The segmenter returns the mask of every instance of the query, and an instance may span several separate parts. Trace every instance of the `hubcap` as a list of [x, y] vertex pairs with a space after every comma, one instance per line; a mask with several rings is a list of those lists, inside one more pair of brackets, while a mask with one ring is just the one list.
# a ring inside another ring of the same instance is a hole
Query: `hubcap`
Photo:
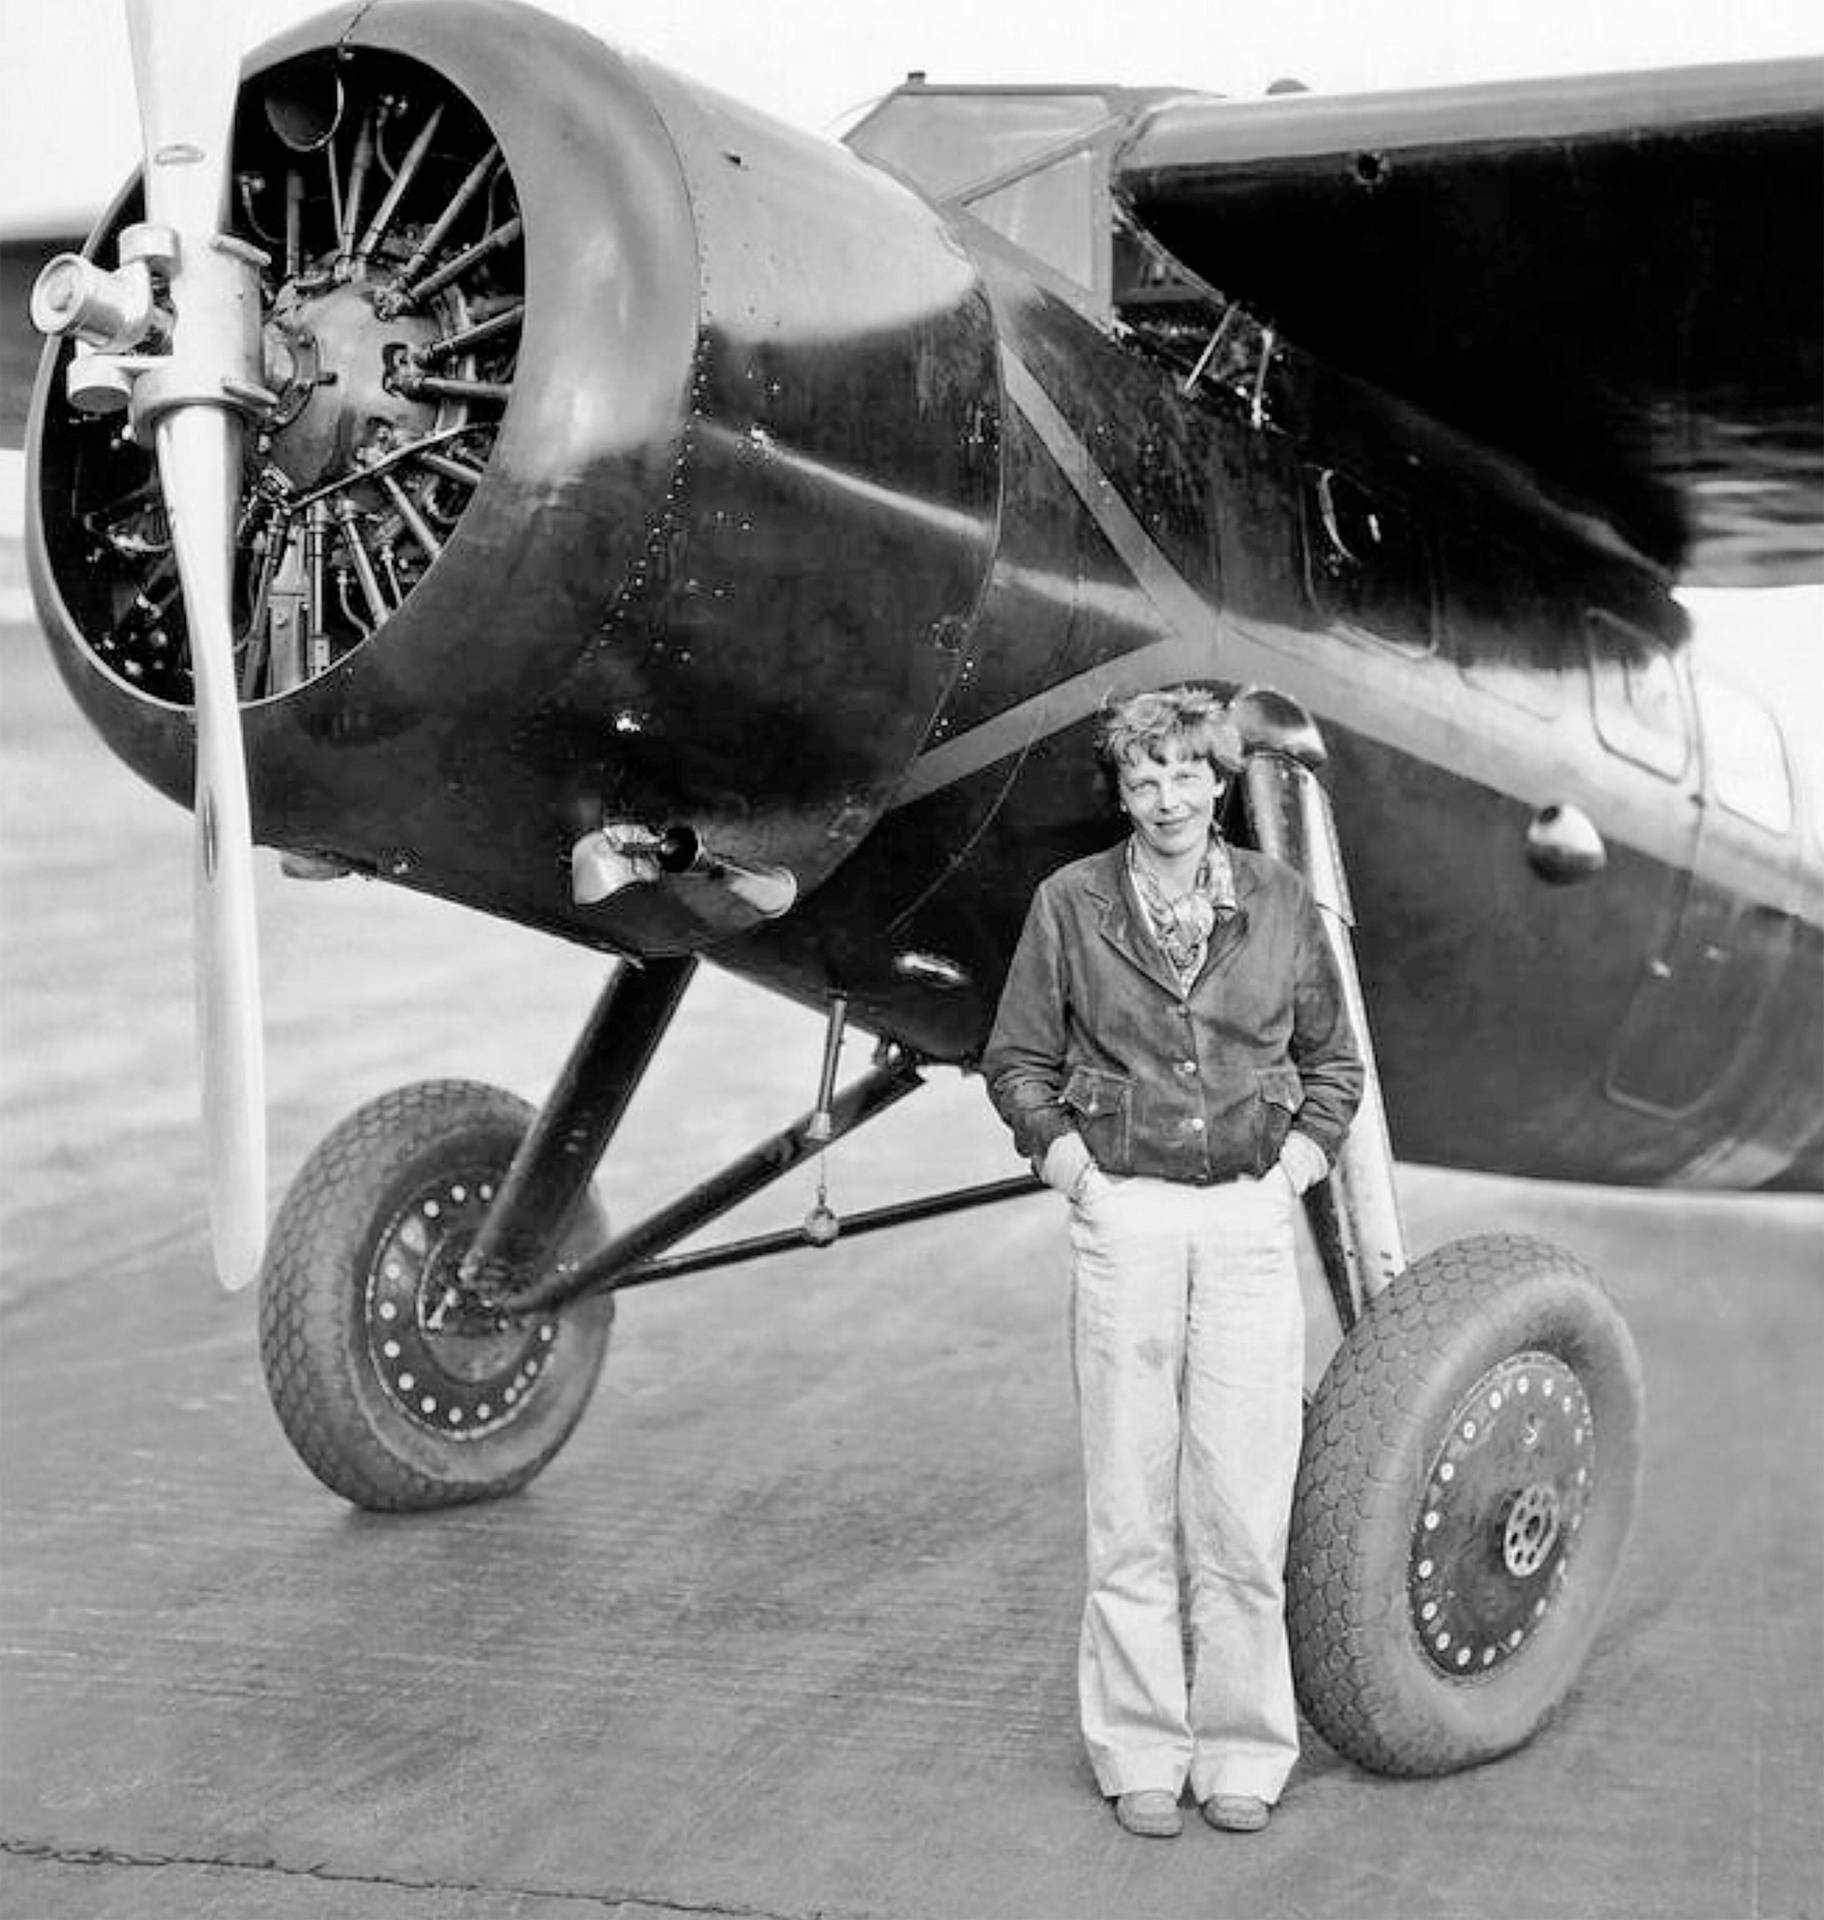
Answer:
[[1589, 1401], [1575, 1373], [1554, 1355], [1530, 1352], [1510, 1357], [1482, 1376], [1459, 1401], [1428, 1473], [1411, 1552], [1408, 1585], [1412, 1621], [1431, 1664], [1452, 1677], [1471, 1678], [1494, 1669], [1519, 1651], [1546, 1617], [1564, 1582], [1594, 1483], [1594, 1436]]
[[391, 1221], [378, 1242], [365, 1289], [365, 1316], [370, 1360], [387, 1393], [407, 1418], [445, 1438], [475, 1440], [497, 1432], [522, 1414], [545, 1377], [560, 1324], [552, 1318], [505, 1322], [470, 1311], [456, 1284], [459, 1267], [494, 1194], [493, 1174], [475, 1173], [440, 1180], [417, 1193]]

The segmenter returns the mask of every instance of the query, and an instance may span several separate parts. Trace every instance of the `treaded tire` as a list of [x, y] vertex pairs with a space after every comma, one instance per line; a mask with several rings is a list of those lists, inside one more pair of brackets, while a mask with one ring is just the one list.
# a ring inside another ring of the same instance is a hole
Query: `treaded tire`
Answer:
[[1530, 1237], [1488, 1236], [1453, 1242], [1414, 1263], [1366, 1311], [1340, 1348], [1311, 1402], [1295, 1498], [1288, 1571], [1290, 1646], [1301, 1706], [1328, 1744], [1367, 1769], [1399, 1776], [1437, 1775], [1489, 1761], [1525, 1743], [1564, 1699], [1588, 1653], [1621, 1560], [1639, 1492], [1643, 1393], [1638, 1358], [1624, 1322], [1587, 1270], [1565, 1253]]
[[[286, 1435], [304, 1463], [333, 1491], [362, 1509], [397, 1512], [424, 1510], [504, 1496], [528, 1484], [564, 1446], [589, 1402], [602, 1366], [613, 1315], [612, 1296], [602, 1296], [506, 1329], [447, 1330], [437, 1327], [432, 1310], [533, 1117], [533, 1109], [513, 1095], [479, 1083], [442, 1079], [385, 1093], [346, 1118], [312, 1152], [284, 1197], [269, 1243], [260, 1282], [260, 1349], [269, 1395]], [[604, 1243], [607, 1225], [592, 1195], [582, 1205], [562, 1250], [569, 1258]]]

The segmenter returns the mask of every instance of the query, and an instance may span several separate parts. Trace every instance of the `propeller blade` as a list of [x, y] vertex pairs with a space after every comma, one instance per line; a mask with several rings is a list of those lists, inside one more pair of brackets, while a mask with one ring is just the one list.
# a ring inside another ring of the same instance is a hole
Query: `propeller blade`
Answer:
[[142, 134], [147, 219], [204, 242], [223, 227], [230, 187], [230, 144], [242, 55], [243, 10], [231, 0], [125, 0]]
[[154, 414], [154, 438], [186, 616], [195, 692], [195, 945], [198, 1026], [212, 1241], [218, 1278], [231, 1291], [246, 1286], [258, 1273], [266, 1232], [266, 1132], [261, 1010], [250, 810], [236, 682], [232, 620], [233, 532], [238, 505], [242, 426], [220, 385], [243, 372], [236, 344], [246, 329], [239, 293], [209, 262], [228, 210], [232, 127], [241, 56], [240, 9], [216, 0], [126, 0], [142, 128], [147, 220], [177, 235], [168, 288], [175, 315], [171, 358], [184, 375], [176, 396]]
[[254, 1279], [262, 1259], [266, 1224], [266, 1129], [261, 1001], [250, 810], [236, 686], [230, 600], [233, 516], [238, 500], [240, 422], [223, 407], [192, 406], [172, 409], [157, 425], [157, 448], [190, 635], [196, 718], [194, 919], [197, 1013], [211, 1229], [217, 1275], [225, 1289], [238, 1290]]

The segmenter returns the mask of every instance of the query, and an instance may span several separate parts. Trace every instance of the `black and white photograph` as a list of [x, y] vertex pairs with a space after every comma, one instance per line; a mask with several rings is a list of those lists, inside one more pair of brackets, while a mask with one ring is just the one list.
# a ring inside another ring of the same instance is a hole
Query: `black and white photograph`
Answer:
[[1220, 10], [1179, 1], [13, 0], [0, 29], [0, 1912], [54, 1920], [1824, 1920], [1824, 21], [1802, 0], [1299, 0]]

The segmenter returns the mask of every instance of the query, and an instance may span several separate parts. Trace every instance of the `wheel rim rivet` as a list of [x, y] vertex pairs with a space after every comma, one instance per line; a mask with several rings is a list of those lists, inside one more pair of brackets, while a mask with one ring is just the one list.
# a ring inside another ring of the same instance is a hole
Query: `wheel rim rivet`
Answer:
[[1573, 1369], [1555, 1355], [1534, 1351], [1502, 1361], [1469, 1386], [1441, 1429], [1444, 1437], [1431, 1461], [1408, 1562], [1408, 1600], [1418, 1637], [1434, 1665], [1448, 1677], [1470, 1680], [1516, 1654], [1539, 1628], [1566, 1579], [1570, 1543], [1581, 1528], [1594, 1479], [1589, 1402]]
[[368, 1283], [369, 1349], [377, 1377], [405, 1415], [449, 1438], [472, 1443], [519, 1415], [527, 1406], [549, 1355], [554, 1365], [561, 1322], [546, 1319], [531, 1327], [467, 1312], [457, 1281], [459, 1264], [496, 1190], [493, 1183], [467, 1175], [445, 1179], [410, 1196], [377, 1247]]

